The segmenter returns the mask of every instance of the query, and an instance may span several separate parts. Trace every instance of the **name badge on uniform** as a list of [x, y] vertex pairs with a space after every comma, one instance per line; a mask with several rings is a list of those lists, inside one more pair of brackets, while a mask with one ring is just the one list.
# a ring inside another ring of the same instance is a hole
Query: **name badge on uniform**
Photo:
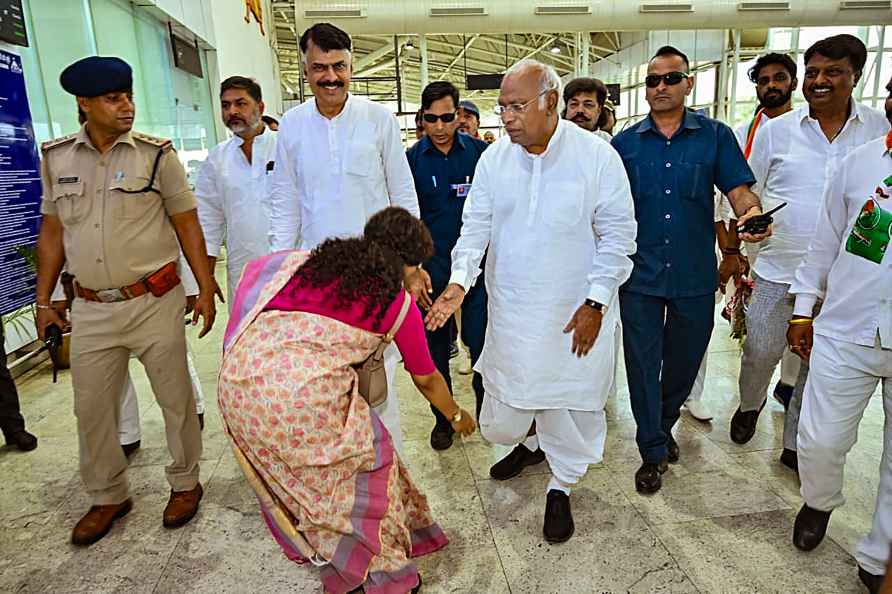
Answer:
[[471, 187], [471, 183], [465, 183], [463, 184], [452, 184], [450, 188], [456, 191], [456, 197], [463, 198], [467, 196]]
[[78, 183], [80, 180], [78, 176], [68, 176], [64, 177], [59, 177], [57, 183], [60, 184], [67, 184]]

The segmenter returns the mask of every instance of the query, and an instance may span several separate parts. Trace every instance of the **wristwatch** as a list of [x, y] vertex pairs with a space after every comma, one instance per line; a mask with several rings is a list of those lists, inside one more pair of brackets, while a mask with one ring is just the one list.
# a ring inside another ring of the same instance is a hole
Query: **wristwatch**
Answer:
[[586, 299], [584, 303], [585, 305], [590, 307], [598, 311], [603, 313], [606, 311], [607, 307], [603, 304], [594, 300], [590, 299]]
[[463, 417], [462, 412], [462, 410], [459, 406], [459, 408], [455, 415], [452, 417], [451, 422], [454, 423], [460, 423]]

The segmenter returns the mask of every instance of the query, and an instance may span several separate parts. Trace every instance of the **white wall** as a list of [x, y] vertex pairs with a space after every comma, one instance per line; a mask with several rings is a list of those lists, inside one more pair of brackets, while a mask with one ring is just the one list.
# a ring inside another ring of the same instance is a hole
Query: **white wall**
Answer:
[[[248, 76], [254, 79], [261, 85], [267, 112], [282, 115], [282, 100], [277, 61], [271, 45], [270, 30], [273, 26], [268, 2], [264, 2], [263, 15], [265, 35], [261, 35], [259, 26], [252, 17], [250, 24], [244, 21], [245, 7], [245, 0], [203, 0], [210, 4], [213, 30], [216, 52], [209, 52], [209, 59], [216, 54], [218, 82], [232, 75]], [[213, 95], [215, 99], [219, 96], [216, 90]], [[211, 85], [218, 91], [218, 84]]]

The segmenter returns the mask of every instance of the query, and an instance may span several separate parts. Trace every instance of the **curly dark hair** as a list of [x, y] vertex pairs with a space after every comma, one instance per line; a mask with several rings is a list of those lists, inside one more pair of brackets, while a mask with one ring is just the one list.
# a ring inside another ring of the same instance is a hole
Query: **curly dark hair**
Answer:
[[308, 259], [295, 274], [298, 279], [294, 291], [309, 287], [326, 291], [338, 309], [348, 309], [357, 302], [364, 303], [364, 318], [375, 317], [375, 326], [380, 327], [387, 309], [403, 288], [404, 266], [414, 266], [430, 258], [433, 252], [433, 243], [429, 232], [421, 221], [402, 208], [390, 207], [378, 212], [366, 224], [364, 236], [360, 238], [328, 239], [314, 249]]

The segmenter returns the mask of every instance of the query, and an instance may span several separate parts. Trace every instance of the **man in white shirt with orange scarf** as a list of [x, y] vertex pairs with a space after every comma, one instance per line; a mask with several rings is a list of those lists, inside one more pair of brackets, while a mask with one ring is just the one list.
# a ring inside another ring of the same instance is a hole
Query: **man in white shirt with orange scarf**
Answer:
[[[764, 123], [754, 138], [749, 163], [756, 178], [755, 192], [760, 195], [766, 212], [782, 203], [788, 205], [775, 216], [772, 236], [760, 244], [758, 259], [754, 267], [754, 290], [746, 315], [747, 332], [740, 372], [740, 405], [731, 420], [730, 434], [733, 441], [740, 444], [748, 442], [755, 433], [758, 416], [765, 403], [771, 377], [785, 349], [785, 323], [793, 313], [793, 300], [788, 293], [796, 268], [804, 259], [809, 242], [816, 232], [822, 192], [839, 161], [854, 149], [885, 133], [890, 126], [881, 112], [855, 102], [852, 93], [862, 73], [867, 57], [866, 47], [857, 37], [842, 34], [819, 41], [806, 50], [803, 92], [808, 104]], [[801, 384], [795, 391], [786, 414], [781, 462], [797, 471], [796, 437], [802, 389]], [[799, 373], [798, 383], [804, 384], [807, 369]]]

